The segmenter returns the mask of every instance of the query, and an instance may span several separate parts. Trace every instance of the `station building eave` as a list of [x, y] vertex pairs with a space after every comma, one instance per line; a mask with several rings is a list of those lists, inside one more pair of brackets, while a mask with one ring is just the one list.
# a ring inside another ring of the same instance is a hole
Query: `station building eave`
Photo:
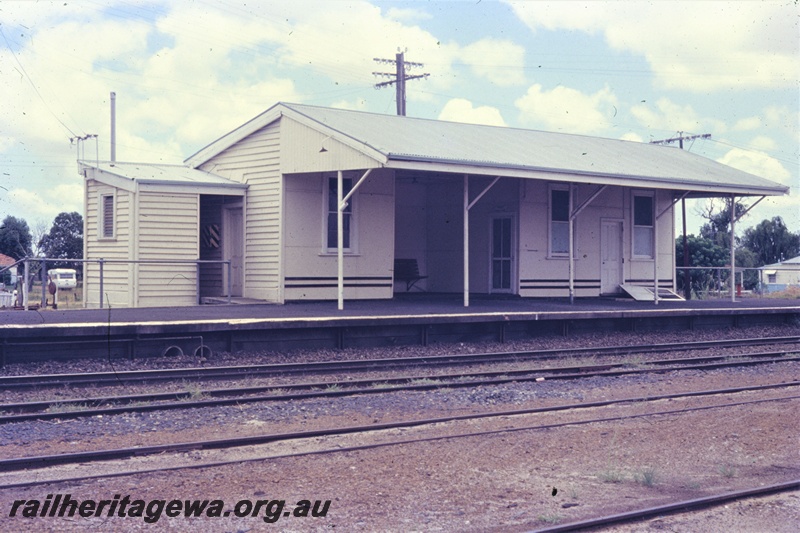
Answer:
[[206, 172], [181, 165], [164, 165], [140, 163], [96, 162], [79, 161], [79, 173], [88, 179], [93, 179], [110, 186], [132, 192], [136, 191], [169, 192], [191, 192], [201, 194], [239, 196], [245, 196], [248, 185]]
[[447, 173], [460, 176], [464, 174], [481, 175], [560, 182], [618, 186], [632, 188], [640, 188], [685, 191], [690, 193], [688, 197], [697, 198], [733, 195], [742, 196], [780, 196], [788, 193], [789, 188], [775, 184], [775, 186], [726, 184], [711, 180], [703, 182], [696, 179], [686, 179], [679, 176], [666, 177], [643, 176], [607, 173], [593, 173], [564, 169], [528, 167], [490, 163], [439, 160], [409, 156], [390, 156], [386, 168], [400, 170], [442, 174]]

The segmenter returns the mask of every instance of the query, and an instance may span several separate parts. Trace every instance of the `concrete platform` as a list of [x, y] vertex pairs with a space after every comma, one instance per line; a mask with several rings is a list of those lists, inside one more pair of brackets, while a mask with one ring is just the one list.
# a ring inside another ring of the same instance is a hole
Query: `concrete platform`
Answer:
[[438, 295], [426, 293], [398, 294], [393, 300], [368, 300], [346, 301], [342, 311], [337, 310], [336, 302], [299, 302], [280, 305], [250, 301], [226, 304], [165, 308], [123, 308], [19, 311], [0, 309], [0, 325], [29, 325], [84, 324], [100, 322], [104, 324], [200, 321], [217, 321], [230, 319], [297, 320], [311, 319], [394, 318], [446, 315], [453, 318], [481, 315], [539, 315], [540, 319], [558, 314], [559, 318], [615, 315], [624, 314], [645, 315], [664, 314], [751, 313], [758, 308], [770, 313], [776, 310], [800, 310], [800, 299], [742, 298], [733, 303], [729, 299], [680, 301], [642, 302], [626, 298], [598, 298], [576, 299], [572, 305], [565, 299], [531, 299], [511, 297], [490, 297], [471, 295], [470, 307], [463, 307], [462, 295]]
[[461, 295], [410, 294], [397, 296], [394, 300], [345, 302], [345, 310], [338, 311], [334, 302], [292, 303], [286, 305], [244, 304], [168, 308], [16, 311], [0, 310], [0, 363], [54, 358], [57, 352], [69, 352], [72, 357], [143, 357], [162, 354], [167, 347], [198, 355], [210, 351], [277, 350], [415, 344], [442, 342], [501, 341], [545, 335], [566, 335], [580, 332], [677, 330], [736, 327], [782, 323], [800, 324], [800, 300], [756, 299], [665, 302], [640, 302], [627, 299], [581, 299], [570, 305], [568, 301], [472, 296], [470, 307], [464, 308]]

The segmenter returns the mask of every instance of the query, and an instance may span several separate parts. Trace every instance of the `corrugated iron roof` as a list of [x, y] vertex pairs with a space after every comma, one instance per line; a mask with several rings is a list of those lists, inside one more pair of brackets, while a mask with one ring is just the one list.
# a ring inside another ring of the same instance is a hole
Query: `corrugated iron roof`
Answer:
[[690, 190], [694, 188], [747, 191], [753, 194], [786, 194], [788, 188], [769, 180], [733, 168], [678, 148], [623, 140], [513, 128], [468, 124], [293, 104], [278, 104], [302, 115], [328, 129], [360, 142], [384, 155], [390, 161], [468, 165], [483, 168], [574, 174], [588, 178], [599, 177], [627, 178], [637, 182], [646, 182]]
[[110, 162], [106, 161], [94, 162], [83, 161], [82, 164], [119, 177], [144, 184], [179, 185], [196, 185], [247, 188], [247, 185], [213, 174], [183, 165], [173, 165], [123, 162]]

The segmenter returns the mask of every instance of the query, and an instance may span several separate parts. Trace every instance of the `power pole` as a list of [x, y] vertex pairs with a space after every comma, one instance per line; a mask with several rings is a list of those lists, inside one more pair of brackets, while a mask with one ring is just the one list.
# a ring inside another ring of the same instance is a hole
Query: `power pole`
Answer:
[[702, 134], [696, 135], [684, 136], [682, 131], [678, 131], [678, 137], [653, 141], [649, 142], [652, 144], [669, 144], [677, 141], [679, 142], [679, 146], [682, 150], [684, 147], [683, 140], [692, 140], [700, 138], [710, 138], [712, 134]]
[[404, 61], [404, 52], [398, 52], [394, 60], [375, 58], [373, 59], [380, 64], [389, 64], [393, 63], [397, 66], [395, 73], [373, 72], [373, 75], [394, 78], [394, 79], [376, 84], [374, 88], [381, 88], [396, 84], [397, 115], [402, 116], [406, 116], [406, 81], [414, 79], [426, 78], [431, 74], [427, 73], [419, 75], [407, 75], [406, 70], [412, 68], [421, 68], [425, 66], [421, 63], [411, 62]]
[[[685, 198], [681, 199], [682, 209], [683, 235], [684, 291], [684, 296], [686, 300], [691, 300], [691, 294], [689, 260], [687, 234]], [[651, 144], [669, 144], [678, 140], [680, 149], [684, 148], [683, 140], [693, 140], [699, 138], [710, 138], [712, 134], [702, 134], [698, 135], [684, 136], [682, 131], [678, 131], [678, 137], [654, 141], [651, 141]]]

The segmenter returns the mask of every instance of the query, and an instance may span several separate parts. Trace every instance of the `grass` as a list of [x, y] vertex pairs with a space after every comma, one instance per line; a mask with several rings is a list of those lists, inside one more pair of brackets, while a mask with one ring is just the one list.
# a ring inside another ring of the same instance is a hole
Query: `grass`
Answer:
[[652, 467], [647, 467], [640, 472], [636, 475], [637, 481], [643, 485], [649, 487], [653, 487], [657, 483], [658, 479], [658, 475], [656, 469]]
[[717, 468], [717, 472], [724, 477], [728, 478], [732, 478], [737, 475], [737, 471], [732, 465], [728, 464], [724, 464]]
[[610, 467], [605, 470], [601, 471], [598, 476], [603, 482], [608, 483], [620, 483], [625, 480], [625, 475], [623, 471], [614, 467]]
[[50, 413], [63, 413], [84, 411], [90, 409], [90, 406], [84, 403], [78, 404], [52, 403], [45, 412]]
[[199, 401], [203, 400], [208, 399], [207, 395], [203, 391], [198, 383], [192, 383], [184, 382], [185, 392], [189, 394], [182, 399], [185, 401]]
[[439, 385], [441, 381], [428, 378], [422, 378], [420, 379], [415, 379], [410, 382], [410, 385], [422, 386], [426, 386]]
[[539, 521], [544, 522], [550, 524], [555, 524], [559, 523], [562, 519], [560, 515], [553, 513], [554, 514], [541, 515], [538, 517]]
[[622, 362], [625, 366], [636, 369], [645, 366], [645, 358], [640, 354], [633, 354], [624, 358]]

